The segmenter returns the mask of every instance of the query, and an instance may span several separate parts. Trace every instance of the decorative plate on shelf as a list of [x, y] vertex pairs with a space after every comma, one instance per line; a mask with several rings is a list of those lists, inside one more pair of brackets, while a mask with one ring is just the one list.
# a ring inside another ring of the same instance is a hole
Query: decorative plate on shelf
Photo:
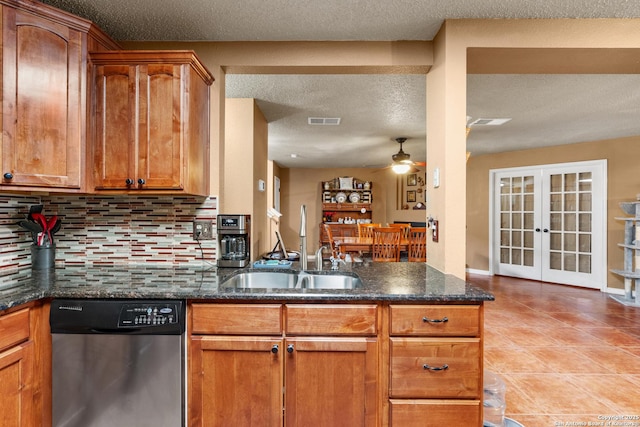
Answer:
[[349, 196], [349, 201], [353, 203], [357, 203], [360, 199], [360, 197], [359, 193], [355, 192], [352, 192]]
[[347, 199], [347, 197], [345, 193], [344, 192], [340, 192], [336, 194], [335, 198], [337, 203], [344, 203]]

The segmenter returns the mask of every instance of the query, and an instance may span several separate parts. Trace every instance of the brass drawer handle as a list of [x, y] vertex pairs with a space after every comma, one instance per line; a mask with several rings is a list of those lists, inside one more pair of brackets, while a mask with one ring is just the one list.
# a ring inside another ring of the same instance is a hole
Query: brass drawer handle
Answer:
[[424, 370], [436, 371], [440, 371], [447, 370], [449, 365], [445, 364], [440, 367], [435, 366], [431, 366], [427, 364], [424, 364], [423, 367]]
[[443, 319], [430, 319], [426, 316], [422, 319], [424, 323], [443, 323], [448, 322], [448, 318], [446, 317], [441, 318]]

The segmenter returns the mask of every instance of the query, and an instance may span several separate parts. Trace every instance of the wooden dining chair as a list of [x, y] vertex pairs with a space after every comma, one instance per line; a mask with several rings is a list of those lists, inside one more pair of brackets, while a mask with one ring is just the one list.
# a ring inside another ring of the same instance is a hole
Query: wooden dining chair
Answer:
[[408, 259], [409, 262], [426, 262], [426, 251], [427, 227], [412, 227], [409, 236]]
[[326, 224], [324, 224], [324, 229], [329, 241], [330, 251], [331, 249], [331, 255], [334, 259], [338, 259], [340, 258], [340, 254], [339, 249], [336, 244], [333, 235], [330, 225]]
[[378, 227], [374, 229], [373, 237], [372, 260], [375, 262], [395, 262], [399, 261], [400, 255], [399, 250], [401, 233], [400, 229], [393, 227]]
[[404, 239], [409, 239], [409, 235], [411, 228], [411, 224], [409, 223], [390, 223], [389, 222], [388, 227], [401, 229], [401, 234], [402, 234], [401, 238]]
[[381, 227], [381, 223], [358, 223], [358, 233], [359, 237], [367, 237], [372, 238], [373, 236], [373, 229], [377, 227]]

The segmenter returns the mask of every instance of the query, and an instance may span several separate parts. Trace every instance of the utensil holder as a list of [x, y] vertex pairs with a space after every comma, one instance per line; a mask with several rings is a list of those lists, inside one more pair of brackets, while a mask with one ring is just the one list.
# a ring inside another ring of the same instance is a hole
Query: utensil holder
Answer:
[[32, 269], [37, 270], [51, 269], [55, 268], [55, 246], [51, 246], [47, 247], [43, 246], [31, 245], [31, 253]]

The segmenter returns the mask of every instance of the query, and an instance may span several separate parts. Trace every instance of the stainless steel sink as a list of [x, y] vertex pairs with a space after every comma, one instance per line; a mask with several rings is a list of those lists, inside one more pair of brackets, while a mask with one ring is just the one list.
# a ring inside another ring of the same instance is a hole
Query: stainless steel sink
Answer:
[[225, 287], [246, 288], [294, 288], [297, 280], [297, 275], [292, 272], [269, 272], [261, 271], [259, 272], [253, 271], [243, 272], [231, 276], [223, 281], [221, 286]]
[[304, 273], [298, 277], [302, 279], [303, 285], [306, 280], [307, 282], [306, 288], [313, 289], [354, 289], [362, 286], [362, 281], [357, 275], [337, 274], [310, 274], [306, 275], [307, 279], [305, 279], [305, 273]]
[[330, 272], [320, 273], [304, 271], [304, 272], [289, 271], [285, 272], [273, 271], [243, 271], [230, 276], [221, 283], [220, 287], [246, 289], [314, 289], [318, 290], [327, 289], [355, 289], [362, 286], [362, 281], [358, 276], [352, 273], [336, 273]]

